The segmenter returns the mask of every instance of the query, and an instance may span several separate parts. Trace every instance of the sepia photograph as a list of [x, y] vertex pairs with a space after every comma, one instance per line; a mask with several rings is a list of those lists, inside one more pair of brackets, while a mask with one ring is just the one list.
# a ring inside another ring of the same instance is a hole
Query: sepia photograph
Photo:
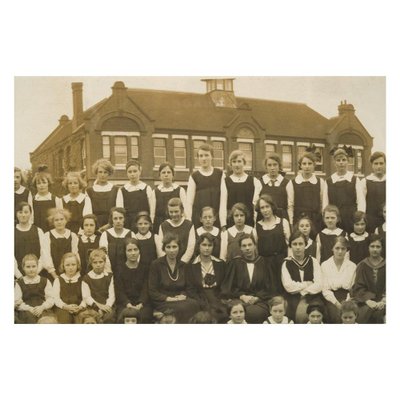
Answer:
[[386, 322], [386, 192], [385, 77], [98, 77], [53, 77], [15, 76], [15, 108], [14, 235], [15, 323], [186, 324], [378, 324]]

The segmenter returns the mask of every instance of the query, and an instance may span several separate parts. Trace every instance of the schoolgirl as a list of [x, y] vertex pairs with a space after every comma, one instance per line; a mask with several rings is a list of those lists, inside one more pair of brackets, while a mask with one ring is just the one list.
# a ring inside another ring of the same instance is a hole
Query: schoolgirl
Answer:
[[341, 149], [336, 147], [331, 150], [336, 168], [336, 172], [327, 179], [325, 188], [327, 192], [328, 203], [337, 206], [340, 211], [341, 221], [339, 226], [345, 230], [349, 235], [353, 231], [352, 221], [353, 213], [363, 204], [363, 196], [360, 179], [354, 175], [354, 172], [348, 170], [349, 157], [354, 157], [352, 146], [345, 146]]
[[307, 324], [323, 324], [325, 311], [323, 304], [317, 303], [313, 303], [309, 304], [306, 311], [308, 318], [308, 320]]
[[[261, 183], [257, 178], [249, 176], [244, 169], [246, 165], [246, 159], [244, 153], [239, 150], [234, 150], [229, 157], [229, 164], [232, 174], [225, 178], [225, 182], [227, 191], [226, 204], [222, 205], [223, 209], [230, 210], [234, 204], [239, 203], [239, 202], [245, 204], [249, 212], [248, 216], [246, 219], [245, 224], [254, 227], [256, 217], [254, 207], [257, 201], [261, 187]], [[233, 219], [228, 219], [228, 221], [222, 221], [222, 226], [230, 227], [234, 225]]]
[[36, 323], [46, 310], [50, 310], [54, 306], [53, 291], [50, 281], [46, 278], [40, 276], [39, 273], [38, 258], [33, 254], [26, 254], [22, 261], [22, 267], [24, 272], [24, 276], [18, 279], [15, 285], [14, 292], [14, 297], [16, 313], [15, 318], [15, 323], [28, 323], [26, 324]]
[[264, 324], [293, 324], [294, 322], [286, 316], [286, 312], [288, 305], [287, 301], [284, 297], [280, 296], [275, 296], [268, 302], [270, 315], [264, 322]]
[[247, 324], [246, 320], [245, 319], [246, 313], [245, 308], [243, 304], [240, 300], [234, 300], [230, 302], [229, 307], [229, 314], [230, 318], [227, 323], [228, 324]]
[[[175, 172], [172, 164], [168, 162], [160, 163], [159, 170], [159, 175], [161, 182], [154, 190], [155, 204], [155, 215], [153, 227], [153, 232], [157, 234], [160, 224], [170, 217], [168, 217], [167, 207], [168, 201], [172, 198], [180, 198], [182, 203], [186, 208], [186, 193], [184, 189], [173, 181]], [[187, 215], [186, 211], [184, 215]]]
[[[24, 202], [28, 203], [33, 210], [33, 199], [32, 194], [26, 186], [26, 180], [24, 175], [21, 169], [17, 167], [14, 167], [14, 209], [16, 213], [17, 206], [20, 202]], [[30, 222], [33, 223], [33, 214], [31, 214], [31, 218]], [[16, 214], [14, 219], [16, 224], [19, 222], [17, 221]]]
[[[295, 225], [293, 231], [300, 231], [305, 237], [307, 241], [305, 252], [306, 257], [309, 255], [315, 258], [317, 257], [317, 253], [320, 254], [319, 246], [317, 242], [311, 238], [316, 236], [314, 229], [313, 223], [309, 217], [303, 215], [298, 221]], [[288, 255], [292, 257], [291, 249], [289, 246], [288, 251]]]
[[349, 256], [350, 260], [356, 264], [356, 265], [368, 256], [369, 238], [369, 234], [366, 230], [367, 225], [366, 216], [364, 212], [360, 211], [356, 211], [353, 216], [353, 232], [349, 236]]
[[78, 314], [85, 310], [86, 306], [82, 296], [82, 278], [80, 272], [80, 264], [78, 256], [73, 253], [69, 252], [62, 255], [60, 266], [60, 276], [55, 279], [53, 283], [53, 292], [55, 304], [55, 312], [57, 317], [58, 323], [65, 324], [78, 323]]
[[51, 228], [48, 221], [49, 214], [49, 210], [55, 208], [62, 209], [63, 207], [61, 199], [53, 195], [49, 190], [53, 182], [50, 174], [46, 165], [41, 165], [38, 169], [33, 178], [32, 183], [37, 192], [33, 198], [33, 206], [34, 224], [45, 232], [49, 231]]
[[200, 216], [202, 208], [206, 206], [210, 206], [219, 213], [219, 224], [217, 221], [217, 226], [222, 227], [226, 217], [226, 201], [227, 191], [223, 171], [212, 166], [213, 152], [212, 146], [208, 144], [203, 144], [198, 148], [197, 157], [201, 168], [197, 170], [189, 177], [187, 192], [187, 202], [186, 215], [187, 219], [191, 220], [196, 228], [200, 226]]
[[129, 182], [119, 189], [116, 201], [116, 207], [125, 208], [126, 214], [125, 227], [135, 232], [136, 233], [135, 219], [138, 212], [145, 211], [149, 213], [151, 221], [154, 221], [155, 211], [155, 196], [150, 186], [140, 180], [142, 169], [141, 165], [137, 159], [130, 159], [126, 165], [126, 171]]
[[160, 258], [165, 254], [162, 248], [163, 239], [166, 234], [172, 234], [178, 236], [180, 244], [179, 249], [178, 258], [185, 263], [189, 263], [193, 255], [195, 247], [195, 230], [191, 221], [185, 218], [183, 213], [184, 209], [181, 200], [178, 198], [173, 198], [168, 201], [168, 211], [169, 219], [165, 221], [160, 225], [157, 243], [157, 253]]
[[[264, 161], [266, 172], [261, 178], [262, 189], [259, 194], [260, 196], [264, 194], [270, 195], [277, 207], [276, 215], [281, 218], [284, 218], [289, 221], [288, 208], [288, 196], [287, 187], [289, 180], [282, 175], [281, 170], [282, 163], [279, 155], [275, 153], [269, 153]], [[259, 215], [257, 219], [262, 219]]]
[[137, 238], [140, 251], [140, 256], [141, 260], [144, 264], [149, 266], [157, 257], [157, 252], [156, 243], [158, 239], [158, 235], [152, 234], [152, 226], [150, 217], [147, 212], [139, 212], [136, 216], [135, 220], [136, 228], [137, 232], [135, 236]]
[[79, 172], [68, 172], [62, 184], [65, 189], [68, 190], [68, 194], [62, 197], [63, 204], [63, 208], [69, 210], [71, 217], [67, 224], [67, 228], [77, 234], [81, 228], [83, 216], [88, 214], [92, 214], [92, 206], [90, 197], [83, 193], [86, 187], [86, 185]]
[[91, 200], [93, 212], [96, 216], [98, 225], [100, 230], [103, 231], [106, 227], [108, 221], [110, 210], [111, 208], [116, 206], [116, 200], [118, 191], [117, 187], [111, 184], [108, 180], [113, 173], [114, 169], [110, 161], [103, 159], [99, 159], [92, 165], [92, 171], [96, 178], [92, 187], [87, 188], [86, 192]]

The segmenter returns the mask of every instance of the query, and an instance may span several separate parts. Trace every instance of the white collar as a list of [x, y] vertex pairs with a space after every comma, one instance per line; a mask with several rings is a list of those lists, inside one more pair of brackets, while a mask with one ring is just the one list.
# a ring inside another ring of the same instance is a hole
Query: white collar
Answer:
[[146, 240], [151, 238], [152, 237], [152, 233], [149, 231], [144, 235], [143, 235], [138, 232], [135, 235], [138, 240]]
[[[289, 324], [289, 320], [287, 316], [284, 316], [282, 321], [281, 324]], [[271, 324], [279, 324], [273, 320], [272, 316], [270, 316], [269, 315], [268, 320], [270, 323]]]
[[35, 196], [35, 200], [38, 201], [43, 201], [50, 200], [52, 199], [52, 195], [49, 191], [47, 194], [48, 195], [39, 195], [39, 194], [38, 192]]
[[385, 176], [384, 174], [382, 178], [378, 178], [375, 174], [372, 173], [366, 177], [367, 180], [375, 182], [381, 182], [386, 181], [386, 173]]
[[198, 236], [205, 233], [209, 233], [214, 236], [218, 236], [219, 232], [219, 228], [213, 226], [212, 230], [210, 232], [205, 230], [206, 229], [202, 226], [198, 228], [197, 228], [196, 232]]
[[340, 181], [346, 180], [350, 183], [354, 174], [352, 171], [348, 171], [343, 175], [338, 175], [336, 171], [331, 177], [333, 183], [337, 183], [335, 182]]
[[31, 278], [27, 276], [23, 276], [23, 280], [25, 284], [36, 284], [40, 282], [40, 278], [42, 278], [38, 275], [33, 278]]
[[233, 182], [237, 183], [241, 182], [245, 182], [247, 180], [248, 176], [248, 174], [244, 173], [243, 175], [239, 176], [237, 176], [233, 174], [232, 173], [229, 177]]
[[126, 237], [126, 234], [132, 231], [128, 230], [130, 229], [124, 228], [121, 234], [119, 236], [116, 232], [114, 228], [110, 228], [106, 230], [108, 231], [107, 232], [111, 234], [111, 236], [115, 237], [116, 238], [122, 238]]
[[[270, 175], [266, 174], [262, 176], [262, 181], [263, 179], [264, 184], [269, 184], [271, 181]], [[278, 183], [278, 187], [280, 185], [284, 178], [281, 174], [279, 174], [276, 179], [276, 182]]]
[[63, 273], [59, 276], [64, 279], [65, 282], [76, 283], [78, 281], [80, 277], [80, 273], [78, 271], [72, 278], [68, 278], [65, 273]]
[[[271, 225], [275, 226], [277, 225], [281, 222], [281, 218], [277, 216], [275, 216], [275, 222]], [[265, 224], [264, 226], [263, 220], [259, 220], [261, 221], [258, 221], [258, 223], [264, 230], [265, 228]]]
[[182, 225], [184, 223], [185, 219], [183, 216], [181, 220], [178, 224], [176, 224], [170, 219], [167, 220], [167, 221], [170, 225], [174, 227], [178, 227]]
[[207, 177], [212, 175], [214, 171], [214, 167], [211, 167], [211, 171], [206, 172], [204, 171], [200, 168], [198, 170], [199, 173], [204, 176], [208, 176]]
[[87, 275], [91, 278], [94, 279], [100, 279], [109, 275], [109, 273], [105, 271], [104, 270], [101, 274], [97, 274], [92, 270], [90, 270]]
[[[194, 264], [201, 263], [201, 259], [200, 257], [202, 256], [198, 255], [193, 261], [192, 263]], [[211, 256], [211, 261], [214, 261], [219, 262], [220, 260], [212, 255]]]
[[175, 190], [179, 185], [174, 182], [173, 182], [171, 187], [166, 188], [166, 187], [163, 186], [163, 184], [158, 185], [157, 188], [159, 191], [164, 192], [169, 192]]
[[306, 249], [310, 247], [313, 243], [314, 242], [310, 237], [308, 240], [307, 246], [304, 248]]
[[64, 199], [65, 203], [69, 203], [71, 201], [75, 201], [79, 203], [79, 204], [83, 202], [85, 200], [86, 196], [85, 194], [81, 193], [80, 192], [76, 198], [72, 198], [70, 194], [63, 196], [63, 201]]
[[132, 191], [142, 190], [146, 188], [146, 184], [144, 182], [140, 181], [139, 180], [138, 184], [134, 185], [129, 182], [124, 185], [124, 187], [127, 191], [131, 192]]
[[239, 230], [235, 227], [237, 226], [233, 226], [227, 229], [228, 230], [231, 236], [236, 237], [236, 235], [240, 233], [251, 234], [253, 230], [253, 229], [251, 226], [247, 225], [245, 225], [243, 231], [237, 231]]
[[366, 230], [364, 233], [360, 235], [353, 232], [350, 235], [351, 238], [355, 241], [362, 241], [369, 237], [369, 234]]
[[93, 190], [97, 192], [107, 192], [112, 190], [113, 186], [111, 182], [107, 182], [107, 184], [105, 185], [99, 185], [96, 180], [93, 185]]
[[22, 232], [27, 232], [31, 229], [32, 225], [31, 223], [28, 223], [27, 227], [28, 225], [28, 228], [27, 229], [23, 228], [23, 230], [19, 223], [16, 225], [16, 229], [17, 229]]
[[22, 194], [26, 188], [27, 187], [25, 187], [21, 185], [20, 185], [19, 189], [18, 189], [14, 192], [17, 194]]
[[66, 228], [65, 231], [65, 233], [63, 235], [58, 233], [55, 229], [53, 229], [50, 231], [53, 236], [58, 239], [59, 238], [64, 238], [68, 239], [71, 235], [71, 231], [70, 230]]
[[84, 234], [80, 235], [81, 239], [83, 243], [88, 243], [89, 239], [90, 239], [94, 242], [96, 240], [97, 236], [94, 234], [89, 237], [87, 236], [83, 233]]
[[[234, 324], [232, 320], [231, 319], [226, 323], [230, 324]], [[244, 320], [241, 324], [246, 324], [248, 323]]]
[[327, 228], [326, 228], [321, 231], [321, 232], [327, 235], [333, 235], [338, 236], [344, 231], [340, 228], [337, 228], [333, 230], [331, 230]]
[[302, 172], [299, 172], [295, 179], [295, 182], [298, 184], [300, 184], [304, 182], [310, 182], [312, 184], [317, 184], [318, 182], [318, 180], [315, 174], [313, 173], [309, 180], [304, 179], [301, 173]]

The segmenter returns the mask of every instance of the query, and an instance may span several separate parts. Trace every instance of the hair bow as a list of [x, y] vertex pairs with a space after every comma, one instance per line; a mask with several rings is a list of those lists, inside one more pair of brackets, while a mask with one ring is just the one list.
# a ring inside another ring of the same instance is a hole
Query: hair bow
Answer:
[[354, 157], [354, 151], [351, 145], [349, 146], [344, 145], [343, 148], [343, 149], [347, 154], [350, 158]]

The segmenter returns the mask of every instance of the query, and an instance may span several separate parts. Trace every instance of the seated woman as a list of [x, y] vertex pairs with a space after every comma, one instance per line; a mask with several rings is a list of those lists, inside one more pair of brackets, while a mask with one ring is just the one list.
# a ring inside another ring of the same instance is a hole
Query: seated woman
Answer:
[[272, 298], [275, 293], [275, 288], [273, 284], [273, 280], [272, 271], [265, 258], [258, 256], [255, 240], [252, 235], [245, 234], [239, 241], [241, 256], [234, 258], [229, 264], [227, 277], [223, 283], [222, 288], [223, 295], [232, 299], [240, 299], [245, 307], [246, 319], [247, 323], [263, 323], [269, 315], [268, 306], [268, 301]]
[[135, 316], [140, 323], [150, 323], [152, 320], [152, 310], [149, 299], [147, 286], [149, 265], [143, 262], [140, 255], [139, 243], [137, 239], [131, 238], [126, 238], [125, 244], [126, 261], [118, 266], [118, 272], [115, 276], [115, 289], [117, 309], [118, 320], [121, 320], [123, 315], [129, 310], [136, 311]]
[[168, 232], [163, 238], [162, 245], [162, 249], [166, 254], [151, 263], [149, 274], [149, 293], [151, 301], [156, 311], [162, 312], [171, 308], [174, 312], [178, 323], [187, 323], [191, 317], [199, 311], [199, 305], [197, 301], [187, 296], [187, 265], [177, 257], [180, 249], [180, 241], [178, 236]]
[[210, 312], [217, 321], [221, 323], [226, 323], [228, 316], [226, 307], [221, 301], [221, 285], [225, 277], [226, 271], [226, 265], [224, 261], [218, 259], [212, 255], [216, 238], [210, 233], [203, 233], [198, 237], [196, 245], [200, 253], [189, 266], [187, 270], [188, 274], [188, 295], [198, 301], [202, 310]]
[[291, 236], [289, 240], [289, 245], [292, 251], [292, 256], [285, 259], [282, 266], [282, 283], [286, 292], [285, 296], [288, 302], [288, 306], [287, 315], [297, 323], [307, 323], [308, 317], [306, 310], [309, 304], [317, 302], [323, 303], [321, 295], [322, 285], [321, 269], [317, 260], [310, 256], [305, 256], [306, 238], [300, 231], [296, 231]]

